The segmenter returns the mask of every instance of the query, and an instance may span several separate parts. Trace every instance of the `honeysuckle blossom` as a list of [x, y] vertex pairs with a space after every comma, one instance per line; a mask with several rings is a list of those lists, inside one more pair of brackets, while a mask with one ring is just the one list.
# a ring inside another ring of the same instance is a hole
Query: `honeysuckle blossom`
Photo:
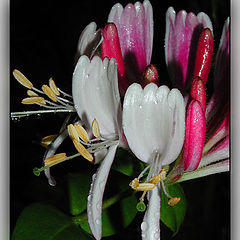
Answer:
[[150, 64], [152, 52], [153, 34], [153, 13], [151, 4], [148, 0], [144, 0], [143, 4], [137, 1], [134, 5], [130, 3], [124, 8], [118, 3], [113, 6], [110, 12], [108, 19], [109, 24], [107, 24], [103, 31], [103, 37], [104, 39], [101, 46], [101, 50], [102, 58], [106, 57], [110, 58], [113, 57], [116, 59], [118, 66], [119, 88], [120, 92], [124, 95], [129, 85], [134, 82], [142, 83], [142, 75], [146, 67]]
[[168, 69], [169, 75], [174, 85], [183, 93], [188, 89], [192, 81], [195, 64], [195, 61], [199, 61], [195, 57], [197, 53], [196, 53], [199, 36], [204, 28], [209, 28], [213, 32], [212, 24], [210, 18], [206, 14], [202, 12], [197, 14], [197, 17], [193, 12], [187, 13], [184, 10], [180, 11], [176, 14], [173, 8], [169, 7], [166, 14], [166, 22], [165, 45], [165, 58]]
[[[170, 90], [165, 85], [158, 88], [155, 84], [150, 83], [142, 91], [142, 87], [138, 84], [134, 84], [129, 87], [124, 98], [123, 111], [123, 128], [130, 148], [137, 157], [142, 161], [148, 164], [149, 172], [147, 176], [146, 183], [152, 183], [151, 179], [160, 176], [161, 170], [166, 168], [170, 164], [177, 158], [181, 151], [184, 140], [185, 120], [185, 110], [183, 98], [179, 90], [175, 89]], [[142, 239], [160, 239], [156, 237], [157, 232], [160, 236], [160, 223], [159, 218], [160, 214], [160, 184], [156, 183], [158, 189], [149, 194], [149, 202], [147, 211], [146, 211], [142, 225]], [[143, 174], [147, 170], [144, 170], [135, 181], [137, 186]], [[163, 185], [163, 179], [160, 179], [161, 184]], [[159, 214], [155, 214], [157, 211]]]
[[94, 119], [97, 119], [101, 135], [102, 143], [96, 144], [98, 149], [110, 147], [97, 172], [93, 177], [93, 180], [89, 194], [87, 207], [88, 213], [88, 219], [89, 225], [94, 236], [97, 240], [101, 238], [102, 225], [101, 214], [103, 193], [108, 176], [115, 154], [119, 142], [122, 134], [121, 131], [121, 107], [120, 98], [118, 90], [117, 67], [116, 62], [113, 58], [109, 61], [107, 57], [103, 61], [97, 55], [90, 61], [86, 56], [82, 56], [77, 63], [73, 76], [73, 96], [75, 107], [79, 116], [86, 124], [91, 125]]
[[[170, 183], [175, 181], [179, 182], [191, 179], [221, 172], [229, 171], [229, 76], [229, 19], [227, 19], [224, 25], [216, 59], [216, 65], [214, 73], [214, 91], [208, 103], [206, 105], [206, 96], [204, 84], [205, 83], [199, 76], [193, 81], [187, 109], [186, 123], [185, 142], [183, 148], [183, 154], [181, 159], [169, 174], [166, 181]], [[193, 108], [193, 104], [195, 104], [196, 108]], [[191, 120], [192, 118], [192, 124], [189, 124]], [[194, 114], [194, 110], [197, 112]], [[189, 155], [189, 150], [191, 155]]]

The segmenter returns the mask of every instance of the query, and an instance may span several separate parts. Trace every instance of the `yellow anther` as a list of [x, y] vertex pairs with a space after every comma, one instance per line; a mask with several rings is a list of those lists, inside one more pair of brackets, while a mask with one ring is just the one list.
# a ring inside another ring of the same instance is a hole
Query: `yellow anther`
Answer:
[[168, 201], [168, 205], [173, 206], [174, 206], [179, 202], [181, 198], [179, 197], [172, 197], [174, 198], [170, 198]]
[[57, 102], [57, 96], [56, 95], [49, 86], [45, 85], [44, 86], [43, 84], [42, 89], [44, 92], [52, 101]]
[[79, 137], [78, 133], [76, 129], [73, 125], [74, 124], [70, 124], [67, 126], [69, 135], [72, 140], [75, 139], [76, 141], [80, 141], [79, 138]]
[[42, 97], [31, 97], [27, 98], [24, 98], [21, 103], [24, 104], [34, 104], [39, 103], [45, 105], [46, 105], [45, 99]]
[[100, 132], [99, 125], [96, 119], [94, 119], [92, 123], [92, 127], [91, 125], [93, 134], [96, 138], [98, 138], [100, 137]]
[[27, 90], [27, 95], [30, 97], [38, 97], [39, 95], [33, 91], [31, 90]]
[[138, 179], [136, 177], [135, 179], [131, 181], [129, 185], [133, 190], [140, 191], [147, 191], [152, 190], [155, 186], [155, 184], [151, 183], [139, 183]]
[[161, 180], [165, 180], [166, 178], [166, 169], [164, 168], [162, 169], [161, 169], [159, 173], [160, 179]]
[[48, 144], [49, 146], [56, 137], [58, 135], [56, 134], [52, 135], [50, 135], [43, 138], [42, 137], [41, 144], [42, 146], [46, 148], [48, 147]]
[[73, 139], [73, 142], [75, 147], [82, 156], [86, 159], [91, 162], [93, 161], [93, 157], [91, 153], [89, 153], [87, 149], [79, 142], [77, 140]]
[[55, 84], [54, 80], [51, 78], [49, 80], [49, 85], [52, 91], [53, 91], [55, 95], [59, 96], [60, 94], [59, 90], [58, 89]]
[[88, 134], [84, 128], [79, 124], [77, 123], [78, 124], [74, 124], [75, 129], [76, 129], [78, 134], [83, 141], [87, 143], [89, 142], [89, 138]]
[[129, 185], [132, 189], [136, 189], [139, 185], [139, 182], [137, 178], [136, 178], [130, 182]]
[[159, 176], [155, 176], [151, 178], [148, 182], [149, 183], [157, 184], [158, 183], [161, 181], [161, 177]]
[[54, 155], [45, 159], [44, 162], [45, 165], [49, 165], [54, 164], [60, 162], [64, 159], [66, 158], [66, 153], [60, 153], [55, 155]]
[[15, 69], [13, 72], [13, 74], [16, 80], [25, 87], [31, 89], [33, 86], [33, 84], [19, 71]]

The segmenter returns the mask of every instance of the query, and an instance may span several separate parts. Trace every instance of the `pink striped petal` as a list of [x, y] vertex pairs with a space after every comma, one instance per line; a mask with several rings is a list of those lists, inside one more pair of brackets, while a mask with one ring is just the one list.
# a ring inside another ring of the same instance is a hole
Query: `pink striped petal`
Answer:
[[203, 81], [205, 85], [206, 83], [210, 69], [212, 60], [213, 48], [213, 36], [211, 31], [209, 28], [205, 28], [202, 32], [199, 38], [196, 55], [195, 61], [195, 65], [194, 70], [193, 77], [200, 77]]
[[142, 5], [140, 2], [136, 2], [134, 5], [130, 3], [123, 9], [122, 5], [119, 3], [113, 6], [109, 15], [108, 22], [113, 22], [117, 26], [120, 43], [123, 57], [128, 74], [130, 79], [136, 82], [141, 79], [141, 75], [147, 65], [150, 64], [152, 50], [153, 34], [153, 16], [152, 7], [149, 1], [145, 0]]
[[199, 163], [199, 168], [210, 164], [214, 162], [229, 158], [229, 135], [228, 135], [215, 147], [204, 156], [201, 160], [200, 165]]
[[187, 110], [186, 121], [185, 140], [183, 148], [184, 170], [187, 171], [192, 171], [196, 169], [198, 167], [202, 154], [203, 147], [205, 138], [206, 124], [205, 116], [200, 103], [196, 100], [192, 100], [189, 105]]
[[210, 137], [206, 143], [203, 150], [203, 153], [206, 153], [208, 151], [217, 143], [229, 134], [229, 117], [227, 114], [226, 116], [223, 120], [219, 126], [215, 131]]
[[171, 79], [175, 85], [180, 91], [184, 91], [191, 81], [193, 76], [194, 64], [196, 49], [199, 37], [203, 28], [210, 28], [212, 31], [212, 25], [210, 20], [208, 16], [203, 13], [199, 13], [197, 16], [191, 12], [187, 14], [184, 10], [178, 12], [177, 15], [172, 7], [167, 10], [166, 17], [166, 23], [165, 46], [165, 58], [168, 68]]

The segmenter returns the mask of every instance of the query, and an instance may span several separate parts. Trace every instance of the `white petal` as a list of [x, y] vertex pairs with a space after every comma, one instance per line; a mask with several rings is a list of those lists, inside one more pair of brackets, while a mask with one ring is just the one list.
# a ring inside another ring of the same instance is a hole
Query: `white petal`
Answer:
[[175, 89], [171, 91], [165, 86], [158, 87], [154, 84], [148, 84], [143, 91], [139, 84], [132, 84], [128, 89], [125, 96], [123, 110], [123, 127], [129, 146], [136, 156], [141, 160], [148, 163], [152, 160], [154, 155], [158, 153], [162, 155], [163, 165], [168, 164], [175, 160], [181, 150], [184, 137], [185, 111], [183, 98], [179, 91]]
[[112, 163], [114, 159], [117, 147], [117, 145], [114, 145], [110, 147], [108, 152], [105, 158], [101, 164], [96, 174], [93, 175], [93, 182], [92, 182], [88, 198], [87, 208], [88, 220], [89, 225], [92, 232], [94, 236], [97, 240], [101, 239], [102, 231], [102, 205], [103, 195], [105, 188], [106, 183]]
[[[68, 132], [66, 128], [60, 135], [56, 137], [48, 148], [45, 153], [44, 158], [45, 159], [54, 155], [58, 148], [68, 135]], [[50, 172], [50, 167], [43, 171], [48, 179], [48, 181], [51, 186], [55, 186], [56, 185], [56, 181], [54, 179], [51, 175]]]
[[96, 31], [97, 26], [95, 22], [90, 22], [92, 23], [88, 24], [82, 32], [79, 39], [78, 44], [78, 56], [87, 55], [90, 59], [92, 55], [102, 41], [103, 39], [101, 35], [101, 31]]
[[113, 58], [109, 61], [106, 57], [103, 61], [97, 56], [94, 56], [91, 62], [86, 56], [82, 56], [79, 60], [75, 68], [73, 75], [73, 83], [72, 88], [74, 104], [76, 109], [79, 116], [89, 127], [95, 118], [98, 122], [99, 126], [101, 135], [107, 138], [116, 138], [119, 134], [121, 127], [121, 109], [120, 98], [118, 88], [117, 69], [116, 62]]
[[149, 201], [147, 209], [145, 213], [143, 221], [141, 225], [142, 235], [142, 239], [145, 240], [156, 240], [160, 239], [160, 200], [161, 194], [160, 187], [158, 184], [158, 186], [153, 189], [154, 190], [149, 191]]
[[211, 31], [213, 35], [213, 30], [212, 23], [208, 15], [203, 12], [201, 12], [197, 14], [198, 21], [203, 24], [203, 28], [209, 28]]

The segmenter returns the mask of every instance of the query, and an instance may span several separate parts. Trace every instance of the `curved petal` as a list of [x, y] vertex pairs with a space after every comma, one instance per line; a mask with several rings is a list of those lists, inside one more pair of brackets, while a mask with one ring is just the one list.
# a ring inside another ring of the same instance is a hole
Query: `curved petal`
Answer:
[[82, 32], [79, 38], [77, 50], [77, 53], [78, 57], [84, 55], [89, 56], [87, 57], [91, 58], [93, 54], [101, 42], [103, 40], [101, 35], [101, 31], [98, 30], [96, 31], [97, 26], [95, 22], [90, 22], [92, 23], [88, 24]]
[[94, 56], [91, 62], [87, 56], [81, 56], [75, 68], [73, 75], [73, 79], [72, 90], [75, 107], [79, 116], [87, 125], [89, 127], [94, 119], [98, 120], [101, 135], [110, 139], [114, 139], [120, 135], [121, 123], [121, 106], [117, 78], [117, 68], [115, 59], [111, 59], [110, 61], [106, 58], [102, 61], [98, 56]]
[[226, 136], [223, 141], [222, 141], [215, 147], [210, 151], [202, 158], [200, 162], [199, 167], [200, 168], [207, 165], [212, 163], [215, 162], [225, 159], [229, 158], [229, 136]]
[[[44, 159], [48, 158], [49, 157], [53, 156], [58, 148], [68, 135], [68, 132], [66, 128], [59, 136], [57, 136], [49, 146], [44, 155]], [[54, 179], [51, 175], [50, 172], [50, 168], [48, 168], [43, 171], [48, 179], [48, 181], [51, 186], [55, 186], [56, 185], [56, 181]]]
[[160, 239], [160, 208], [161, 204], [160, 199], [161, 201], [161, 196], [160, 185], [158, 184], [153, 190], [149, 191], [149, 201], [147, 209], [145, 213], [143, 221], [141, 225], [142, 235], [142, 239], [145, 240], [155, 240]]
[[88, 198], [87, 208], [88, 220], [89, 225], [92, 232], [94, 236], [97, 240], [101, 239], [102, 231], [102, 207], [103, 195], [106, 183], [112, 163], [114, 159], [116, 151], [118, 145], [114, 145], [110, 147], [108, 152], [105, 158], [102, 162], [96, 174], [93, 175], [93, 182], [92, 182]]
[[208, 16], [203, 13], [199, 13], [197, 16], [191, 12], [189, 13], [183, 10], [178, 12], [177, 15], [172, 7], [167, 9], [166, 18], [166, 23], [165, 46], [165, 58], [168, 68], [171, 79], [177, 88], [183, 91], [189, 84], [192, 78], [194, 67], [194, 63], [197, 45], [199, 37], [203, 28], [208, 28], [212, 30], [212, 25], [210, 20]]
[[130, 3], [123, 9], [122, 5], [118, 3], [113, 6], [111, 10], [108, 18], [108, 22], [113, 22], [117, 26], [123, 58], [130, 78], [136, 81], [141, 78], [140, 74], [144, 71], [144, 68], [150, 63], [152, 51], [153, 33], [153, 14], [152, 7], [149, 1], [145, 0], [142, 5], [140, 2], [136, 2], [134, 5]]
[[[123, 128], [130, 148], [139, 159], [145, 162], [151, 162], [155, 154], [158, 153], [162, 155], [162, 164], [165, 165], [175, 160], [175, 157], [180, 153], [184, 137], [184, 103], [183, 98], [178, 90], [175, 89], [171, 91], [165, 86], [158, 87], [152, 83], [146, 86], [143, 91], [139, 84], [133, 84], [129, 87], [125, 96], [123, 108]], [[172, 147], [174, 143], [176, 147]]]

